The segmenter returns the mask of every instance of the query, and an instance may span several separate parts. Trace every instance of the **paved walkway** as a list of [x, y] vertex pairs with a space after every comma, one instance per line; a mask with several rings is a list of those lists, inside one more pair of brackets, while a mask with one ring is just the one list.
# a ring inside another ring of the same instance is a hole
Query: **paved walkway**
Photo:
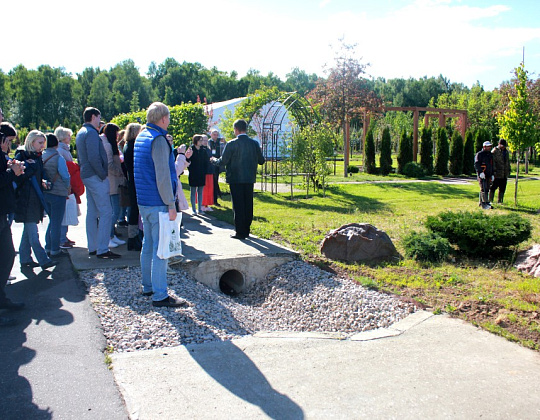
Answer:
[[[361, 334], [350, 340], [339, 340], [331, 334], [259, 334], [238, 340], [112, 355], [112, 371], [107, 370], [103, 353], [105, 344], [97, 318], [71, 266], [70, 258], [65, 258], [53, 272], [16, 273], [19, 280], [7, 288], [9, 296], [26, 300], [29, 309], [13, 314], [19, 321], [18, 327], [0, 329], [0, 356], [3, 362], [0, 383], [0, 419], [90, 418], [95, 419], [178, 419], [273, 418], [277, 419], [440, 418], [539, 419], [540, 412], [540, 354], [526, 349], [458, 320], [423, 312], [416, 313], [388, 329]], [[83, 224], [71, 229], [69, 236], [80, 245], [85, 245]], [[192, 234], [212, 235], [212, 223], [204, 224], [204, 231]], [[15, 244], [19, 242], [21, 224], [14, 226]], [[84, 249], [71, 251], [73, 259], [78, 252], [86, 258]], [[125, 254], [129, 253], [124, 246], [116, 249]]]

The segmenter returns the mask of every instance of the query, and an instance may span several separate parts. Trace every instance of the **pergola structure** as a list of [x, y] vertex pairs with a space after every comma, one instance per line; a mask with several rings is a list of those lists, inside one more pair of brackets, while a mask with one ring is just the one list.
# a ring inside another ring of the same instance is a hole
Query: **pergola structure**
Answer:
[[[417, 162], [418, 147], [418, 136], [419, 118], [420, 112], [425, 112], [424, 117], [424, 125], [427, 126], [430, 118], [438, 118], [439, 122], [439, 127], [444, 127], [446, 124], [446, 118], [459, 117], [459, 129], [462, 136], [464, 139], [468, 123], [467, 114], [467, 110], [438, 108], [428, 107], [384, 107], [373, 111], [380, 111], [384, 112], [391, 111], [413, 111], [413, 158], [414, 162]], [[368, 109], [364, 114], [363, 129], [363, 145], [365, 151], [365, 140], [371, 117]]]

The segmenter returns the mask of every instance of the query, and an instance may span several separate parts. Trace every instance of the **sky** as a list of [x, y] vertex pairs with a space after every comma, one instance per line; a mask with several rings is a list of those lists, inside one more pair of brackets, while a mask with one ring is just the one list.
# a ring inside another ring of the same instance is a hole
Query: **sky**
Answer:
[[194, 62], [229, 73], [235, 70], [241, 78], [251, 69], [260, 71], [263, 76], [271, 72], [284, 80], [294, 67], [321, 76], [333, 65], [342, 38], [347, 45], [355, 45], [355, 55], [361, 63], [369, 64], [366, 70], [369, 77], [390, 79], [432, 77], [442, 75], [451, 82], [460, 83], [470, 87], [477, 82], [489, 91], [512, 77], [513, 69], [522, 62], [524, 48], [525, 66], [532, 78], [540, 77], [540, 2], [536, 0], [259, 0], [161, 0], [157, 1], [125, 0], [95, 0], [87, 1], [65, 0], [8, 0], [0, 5], [2, 36], [1, 70], [6, 73], [20, 64], [32, 70], [43, 64], [63, 68], [74, 75], [89, 67], [108, 69], [126, 59], [132, 59], [143, 75], [152, 61], [159, 65], [169, 56], [180, 62]]

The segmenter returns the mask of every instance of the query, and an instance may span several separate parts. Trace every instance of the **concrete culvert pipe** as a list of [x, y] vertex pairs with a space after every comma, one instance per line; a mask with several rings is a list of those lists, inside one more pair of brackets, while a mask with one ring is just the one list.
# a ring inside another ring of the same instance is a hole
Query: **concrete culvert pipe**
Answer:
[[245, 280], [243, 274], [237, 270], [232, 269], [225, 272], [221, 277], [219, 281], [219, 287], [222, 292], [227, 295], [231, 296], [235, 296], [239, 294], [244, 289], [245, 285]]

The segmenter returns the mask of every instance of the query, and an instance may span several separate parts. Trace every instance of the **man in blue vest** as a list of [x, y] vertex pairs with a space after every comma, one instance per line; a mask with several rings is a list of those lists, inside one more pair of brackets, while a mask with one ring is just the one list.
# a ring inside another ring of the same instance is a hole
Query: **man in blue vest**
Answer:
[[175, 199], [178, 180], [176, 173], [173, 150], [166, 137], [170, 119], [170, 113], [168, 107], [162, 103], [156, 102], [150, 105], [147, 111], [147, 124], [136, 139], [134, 149], [134, 172], [135, 186], [140, 215], [143, 223], [144, 237], [140, 259], [142, 275], [143, 296], [153, 296], [152, 305], [158, 307], [186, 307], [188, 302], [169, 295], [167, 289], [167, 260], [158, 258], [157, 253], [159, 242], [159, 212], [168, 212], [170, 220], [175, 220], [177, 216]]

